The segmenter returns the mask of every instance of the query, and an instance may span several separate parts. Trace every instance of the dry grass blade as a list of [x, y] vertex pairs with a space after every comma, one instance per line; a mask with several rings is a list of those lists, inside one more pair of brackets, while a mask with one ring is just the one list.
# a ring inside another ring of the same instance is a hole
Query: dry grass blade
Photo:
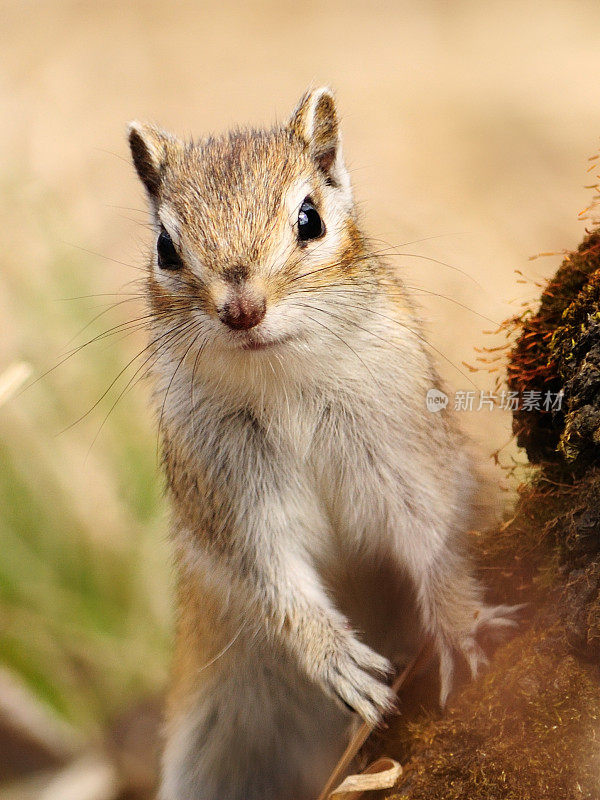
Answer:
[[393, 788], [402, 773], [402, 766], [392, 758], [383, 757], [372, 763], [360, 774], [348, 776], [330, 795], [331, 800], [358, 800], [367, 791], [372, 791]]
[[[374, 730], [374, 726], [367, 723], [363, 723], [352, 738], [325, 785], [317, 800], [328, 800], [338, 782], [342, 780], [363, 745]], [[406, 684], [411, 681], [429, 661], [432, 655], [432, 643], [428, 637], [420, 650], [398, 675], [392, 684], [392, 688], [396, 695]]]
[[74, 762], [55, 776], [40, 794], [39, 800], [117, 800], [120, 793], [120, 787], [118, 778], [112, 764], [99, 754], [89, 754]]
[[7, 368], [0, 376], [0, 406], [2, 405], [15, 395], [28, 379], [32, 373], [32, 369], [30, 365], [24, 362], [16, 362]]

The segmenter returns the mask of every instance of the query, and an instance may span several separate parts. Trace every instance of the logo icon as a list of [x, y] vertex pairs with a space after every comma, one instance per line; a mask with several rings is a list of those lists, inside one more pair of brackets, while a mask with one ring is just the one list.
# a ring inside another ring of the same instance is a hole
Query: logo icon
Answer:
[[426, 398], [426, 406], [428, 411], [434, 413], [441, 411], [447, 407], [449, 400], [448, 395], [436, 388], [432, 388], [427, 391]]

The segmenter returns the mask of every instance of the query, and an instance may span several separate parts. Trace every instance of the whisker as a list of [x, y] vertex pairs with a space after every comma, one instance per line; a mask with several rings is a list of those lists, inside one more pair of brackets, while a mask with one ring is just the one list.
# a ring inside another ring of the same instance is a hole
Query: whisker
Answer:
[[[162, 423], [166, 404], [168, 396], [170, 390], [176, 375], [189, 353], [203, 331], [203, 326], [201, 322], [196, 325], [197, 334], [192, 339], [192, 340], [182, 356], [173, 372], [166, 390], [161, 407], [161, 411], [159, 416], [158, 429], [159, 433], [162, 429]], [[158, 446], [158, 439], [157, 441], [157, 448]]]
[[[61, 435], [75, 426], [88, 416], [100, 403], [107, 395], [119, 379], [130, 366], [147, 351], [155, 345], [166, 336], [173, 334], [168, 341], [161, 344], [159, 349], [170, 342], [179, 333], [181, 328], [190, 323], [189, 320], [175, 328], [168, 331], [155, 338], [148, 344], [122, 368], [103, 393], [86, 412], [73, 422], [60, 431], [58, 435]], [[154, 354], [153, 352], [150, 357], [141, 365], [140, 370]], [[122, 393], [117, 400], [118, 401], [122, 395]]]
[[127, 263], [98, 252], [85, 248], [81, 246], [65, 240], [62, 240], [62, 244], [98, 258], [99, 258], [142, 272], [147, 272], [147, 268]]
[[[309, 319], [318, 324], [341, 341], [360, 361], [371, 376], [376, 384], [380, 385], [379, 381], [375, 377], [363, 358], [338, 334], [323, 323], [307, 315]], [[317, 311], [322, 311], [322, 309], [307, 304], [299, 303], [298, 305]]]
[[65, 359], [55, 366], [59, 366], [65, 361], [85, 348], [97, 342], [118, 334], [125, 331], [129, 331], [140, 330], [147, 326], [155, 317], [153, 313], [149, 313], [138, 317], [115, 325], [98, 334], [70, 351], [67, 352]]
[[[116, 399], [113, 403], [98, 429], [87, 451], [86, 458], [87, 459], [104, 426], [108, 420], [111, 414], [127, 391], [147, 374], [149, 370], [146, 370], [140, 378], [136, 382], [136, 378], [144, 367], [152, 358], [154, 356], [158, 357], [158, 353], [165, 347], [169, 345], [175, 336], [173, 336], [166, 342], [162, 342], [158, 349], [152, 352], [148, 357], [136, 370]], [[185, 327], [185, 324], [175, 330], [175, 335], [179, 335]], [[101, 397], [87, 413], [84, 416], [89, 414], [102, 398]], [[146, 347], [135, 357], [138, 358], [148, 348]], [[82, 418], [64, 429], [67, 430], [81, 420]], [[123, 369], [111, 385], [112, 386], [124, 371]], [[172, 331], [168, 331], [162, 335], [167, 335], [174, 332]], [[136, 359], [133, 359], [127, 366], [126, 368]], [[102, 396], [106, 396], [108, 391]], [[190, 325], [189, 320], [186, 324]], [[154, 362], [156, 363], [157, 358]]]
[[65, 346], [68, 346], [90, 327], [102, 317], [111, 311], [127, 303], [132, 302], [137, 299], [141, 299], [139, 295], [136, 295], [110, 304], [105, 308], [93, 317], [75, 334], [67, 341]]
[[[99, 297], [123, 297], [136, 296], [141, 298], [145, 297], [145, 283], [144, 279], [139, 278], [135, 278], [124, 283], [119, 291], [115, 292], [105, 292], [93, 293], [68, 297], [61, 297], [55, 298], [55, 301], [60, 302], [74, 301], [88, 299], [93, 299]], [[141, 287], [139, 292], [123, 292], [124, 287], [137, 286]]]
[[[383, 256], [387, 257], [389, 256], [413, 258], [419, 258], [448, 268], [465, 276], [481, 289], [484, 288], [476, 279], [464, 270], [448, 263], [432, 257], [413, 253], [397, 252], [404, 245], [394, 246], [390, 245], [384, 248], [375, 249], [358, 256], [353, 259], [353, 263], [359, 263], [373, 259], [377, 259]], [[301, 279], [328, 269], [334, 269], [343, 265], [339, 261], [335, 263], [323, 266], [294, 277], [291, 281], [296, 281]]]
[[[354, 307], [366, 311], [394, 322], [407, 330], [417, 337], [424, 345], [432, 350], [450, 365], [477, 390], [480, 389], [469, 376], [465, 373], [450, 359], [446, 355], [433, 345], [421, 334], [415, 330], [395, 319], [382, 314], [366, 306], [358, 305]], [[382, 341], [387, 345], [392, 347], [402, 353], [402, 349], [370, 330], [360, 325], [355, 321], [335, 314], [331, 311], [314, 307], [314, 309], [326, 314], [347, 324], [353, 325], [355, 327]], [[347, 309], [353, 307], [346, 304]], [[339, 303], [340, 306], [345, 304]]]
[[193, 366], [190, 384], [190, 401], [191, 413], [192, 435], [195, 438], [195, 401], [194, 397], [195, 375], [196, 370], [200, 356], [203, 351], [205, 344], [201, 344], [198, 348], [195, 358]]
[[[386, 290], [391, 289], [399, 294], [403, 294], [403, 287], [413, 292], [420, 293], [436, 297], [450, 302], [482, 319], [487, 322], [499, 327], [499, 323], [458, 300], [449, 296], [417, 286], [406, 284], [402, 287], [389, 286], [386, 284]], [[347, 289], [345, 293], [352, 294], [359, 292], [361, 288], [360, 284], [356, 284], [346, 281], [341, 281], [337, 282], [333, 282], [323, 287], [316, 286], [304, 287], [293, 291], [289, 294], [302, 293], [323, 293], [338, 294], [337, 290], [341, 287], [343, 293], [345, 287], [352, 287], [352, 289]], [[361, 280], [361, 283], [367, 283], [369, 286], [376, 287], [382, 286], [379, 282]]]
[[484, 288], [473, 276], [464, 270], [456, 266], [432, 257], [419, 254], [398, 252], [402, 248], [414, 244], [454, 234], [441, 234], [436, 236], [426, 237], [398, 245], [391, 245], [385, 242], [385, 240], [369, 237], [369, 241], [373, 242], [377, 241], [387, 245], [387, 247], [375, 251], [377, 255], [405, 256], [415, 258], [421, 258], [460, 273], [482, 289]]

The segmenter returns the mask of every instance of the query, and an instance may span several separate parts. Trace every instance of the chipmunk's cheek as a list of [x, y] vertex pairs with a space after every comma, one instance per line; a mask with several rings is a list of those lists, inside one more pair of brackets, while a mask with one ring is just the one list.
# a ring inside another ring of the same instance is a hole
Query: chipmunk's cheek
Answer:
[[278, 341], [282, 343], [300, 339], [303, 337], [306, 331], [306, 326], [303, 322], [301, 310], [293, 305], [288, 304], [284, 300], [272, 304], [267, 307], [267, 312], [263, 321], [256, 330], [256, 334], [273, 341]]

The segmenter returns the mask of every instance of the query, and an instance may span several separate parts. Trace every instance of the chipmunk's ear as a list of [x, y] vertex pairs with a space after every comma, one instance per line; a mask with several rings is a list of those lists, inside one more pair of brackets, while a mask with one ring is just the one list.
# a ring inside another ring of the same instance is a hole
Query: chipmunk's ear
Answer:
[[306, 92], [293, 112], [289, 125], [292, 131], [303, 140], [318, 168], [332, 185], [349, 189], [349, 177], [343, 161], [341, 138], [334, 97], [332, 92], [327, 86]]
[[177, 146], [178, 142], [173, 136], [153, 125], [134, 121], [128, 125], [128, 137], [134, 165], [139, 176], [146, 189], [151, 200], [156, 203], [159, 196], [163, 172], [170, 154]]

